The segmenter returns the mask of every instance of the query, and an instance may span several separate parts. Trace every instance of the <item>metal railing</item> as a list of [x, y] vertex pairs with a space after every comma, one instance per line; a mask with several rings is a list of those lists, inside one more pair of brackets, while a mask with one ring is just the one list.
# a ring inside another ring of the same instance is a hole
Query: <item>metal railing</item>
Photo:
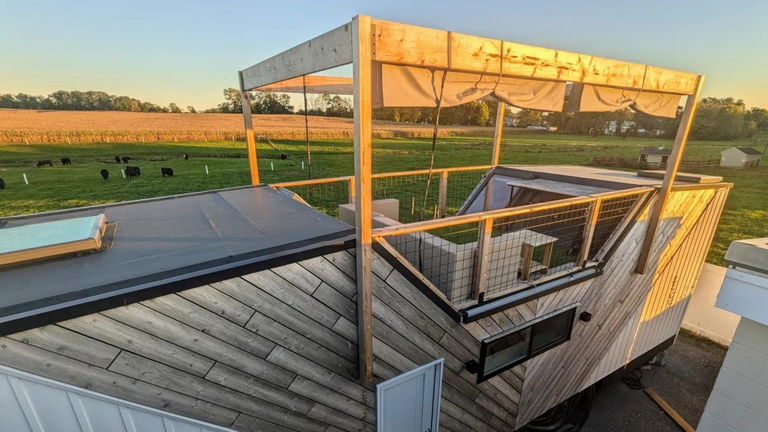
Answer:
[[[430, 170], [421, 170], [372, 174], [373, 200], [392, 198], [398, 199], [399, 204], [399, 221], [406, 223], [436, 219], [454, 214], [491, 167], [491, 165], [465, 167], [441, 168]], [[343, 176], [330, 178], [272, 183], [270, 187], [281, 187], [297, 194], [310, 205], [322, 212], [335, 217], [339, 217], [339, 205], [354, 202], [355, 189], [354, 176]]]
[[634, 213], [633, 209], [641, 203], [654, 189], [649, 186], [516, 207], [411, 223], [383, 225], [381, 220], [373, 231], [375, 240], [385, 242], [423, 276], [458, 309], [492, 298], [518, 291], [578, 269], [589, 266], [617, 228]]

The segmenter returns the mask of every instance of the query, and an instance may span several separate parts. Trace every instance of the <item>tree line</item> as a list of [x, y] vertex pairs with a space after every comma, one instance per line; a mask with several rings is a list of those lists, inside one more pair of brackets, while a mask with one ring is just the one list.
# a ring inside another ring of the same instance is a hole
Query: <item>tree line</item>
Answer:
[[[613, 112], [553, 112], [547, 113], [523, 109], [513, 114], [509, 110], [504, 117], [513, 119], [517, 127], [539, 126], [551, 126], [561, 133], [578, 134], [602, 134], [608, 122], [614, 121], [630, 125], [625, 134], [632, 135], [642, 131], [658, 131], [658, 136], [673, 137], [677, 130], [682, 112], [679, 107], [676, 119], [656, 117], [627, 109]], [[742, 100], [730, 97], [724, 98], [707, 97], [702, 99], [698, 105], [691, 138], [705, 140], [730, 140], [768, 133], [768, 109], [757, 107], [748, 108]], [[118, 96], [99, 91], [75, 91], [60, 90], [45, 96], [35, 96], [22, 93], [16, 94], [0, 94], [0, 108], [63, 110], [152, 112], [182, 113], [182, 109], [174, 103], [164, 106], [126, 96]], [[484, 101], [474, 101], [460, 106], [441, 108], [440, 113], [440, 125], [488, 126], [493, 124], [498, 104]], [[278, 114], [305, 113], [304, 107], [295, 110], [288, 95], [268, 92], [249, 92], [252, 114]], [[339, 117], [352, 117], [352, 103], [350, 97], [335, 95], [312, 95], [307, 100], [306, 114]], [[421, 108], [390, 108], [374, 109], [374, 119], [398, 122], [433, 124], [437, 110], [433, 107]], [[242, 113], [241, 91], [234, 88], [225, 88], [223, 92], [224, 101], [204, 113]], [[188, 106], [186, 111], [192, 113], [198, 112], [193, 106]]]
[[[175, 103], [171, 103], [166, 107], [132, 97], [111, 95], [102, 91], [59, 90], [46, 96], [38, 96], [21, 93], [15, 94], [0, 94], [0, 108], [29, 109], [58, 110], [107, 111], [152, 112], [168, 112], [179, 113], [183, 111]], [[187, 106], [187, 112], [197, 112], [193, 106]]]

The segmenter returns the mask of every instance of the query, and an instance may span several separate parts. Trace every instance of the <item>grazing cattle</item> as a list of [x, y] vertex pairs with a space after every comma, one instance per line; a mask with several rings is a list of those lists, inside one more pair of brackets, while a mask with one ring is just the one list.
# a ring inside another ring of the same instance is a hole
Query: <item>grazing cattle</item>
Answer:
[[53, 164], [52, 160], [38, 160], [36, 164], [37, 167], [48, 166], [52, 167], [53, 165]]
[[102, 169], [100, 172], [101, 176], [105, 182], [106, 181], [107, 181], [109, 177], [109, 172], [107, 169]]
[[169, 168], [161, 168], [161, 173], [162, 177], [173, 177], [173, 169]]
[[71, 159], [69, 158], [61, 158], [60, 160], [63, 166], [64, 165], [71, 165], [72, 163]]
[[131, 159], [131, 158], [126, 156], [122, 156], [121, 159], [123, 163], [127, 164]]
[[6, 189], [5, 188], [5, 183], [4, 179], [0, 178], [0, 190]]
[[125, 174], [128, 179], [132, 179], [140, 176], [140, 169], [139, 167], [127, 166], [125, 169]]
[[183, 154], [183, 159], [186, 160], [190, 159], [189, 158], [189, 155], [186, 153]]
[[119, 164], [121, 161], [121, 157], [119, 156], [115, 156], [115, 162]]

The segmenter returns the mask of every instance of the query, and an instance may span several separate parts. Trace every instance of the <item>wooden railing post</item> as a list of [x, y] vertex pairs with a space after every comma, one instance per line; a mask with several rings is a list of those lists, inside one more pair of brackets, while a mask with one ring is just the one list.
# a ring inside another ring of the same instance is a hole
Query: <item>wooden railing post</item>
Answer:
[[490, 248], [494, 219], [492, 218], [487, 218], [480, 221], [479, 225], [478, 242], [475, 263], [475, 270], [471, 294], [470, 295], [472, 299], [477, 299], [481, 302], [487, 287], [488, 265]]
[[588, 214], [587, 215], [582, 236], [582, 241], [579, 253], [576, 262], [578, 267], [583, 267], [588, 260], [595, 229], [602, 206], [602, 199], [598, 197], [594, 201]]
[[449, 174], [447, 170], [442, 170], [440, 174], [439, 190], [438, 205], [438, 217], [443, 218], [446, 213], [447, 198], [448, 178]]
[[348, 179], [348, 203], [354, 203], [355, 201], [355, 177], [351, 175]]

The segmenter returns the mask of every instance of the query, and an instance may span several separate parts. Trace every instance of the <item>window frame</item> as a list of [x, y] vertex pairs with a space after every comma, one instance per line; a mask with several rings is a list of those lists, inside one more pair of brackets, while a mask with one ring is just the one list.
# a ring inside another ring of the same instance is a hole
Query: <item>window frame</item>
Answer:
[[[481, 341], [479, 368], [477, 372], [477, 382], [478, 384], [504, 372], [514, 367], [547, 351], [571, 340], [572, 333], [576, 318], [576, 311], [580, 304], [576, 303], [549, 313], [520, 325], [487, 338]], [[526, 330], [530, 328], [530, 335], [527, 342], [527, 354], [522, 357], [486, 374], [484, 373], [488, 354], [488, 349], [491, 344], [510, 335]], [[533, 326], [563, 314], [570, 314], [570, 319], [566, 338], [545, 345], [534, 352], [532, 350], [534, 337], [533, 330]]]

